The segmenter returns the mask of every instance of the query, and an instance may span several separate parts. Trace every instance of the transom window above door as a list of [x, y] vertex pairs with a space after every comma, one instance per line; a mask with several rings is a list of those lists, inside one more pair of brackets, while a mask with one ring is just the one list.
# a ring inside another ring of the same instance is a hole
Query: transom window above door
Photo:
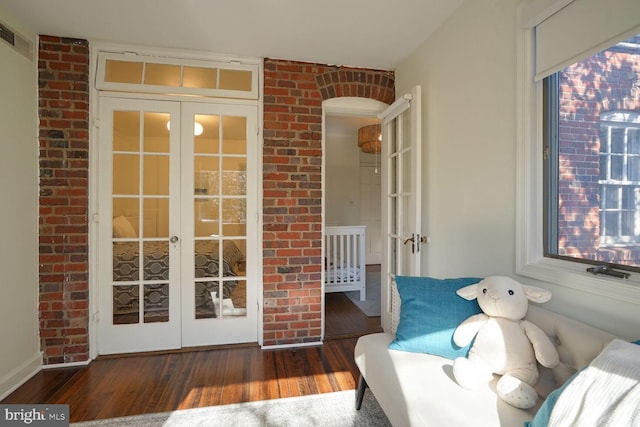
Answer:
[[258, 99], [258, 90], [259, 63], [255, 62], [230, 61], [226, 62], [150, 56], [141, 54], [125, 53], [98, 52], [96, 87], [100, 90], [152, 93], [194, 95], [243, 99]]

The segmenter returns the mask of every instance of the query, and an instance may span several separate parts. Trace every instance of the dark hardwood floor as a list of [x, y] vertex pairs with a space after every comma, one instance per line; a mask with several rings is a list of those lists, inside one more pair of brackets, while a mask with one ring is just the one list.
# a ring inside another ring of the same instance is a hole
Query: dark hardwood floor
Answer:
[[59, 368], [41, 371], [1, 402], [5, 404], [24, 403], [70, 404], [70, 418], [73, 422], [226, 404], [306, 395], [355, 389], [359, 373], [352, 356], [357, 336], [381, 330], [379, 317], [368, 318], [342, 293], [326, 295], [326, 339], [324, 345], [294, 349], [262, 350], [257, 346], [239, 346], [227, 348], [186, 351], [158, 354], [145, 354], [116, 357], [100, 357], [85, 367]]

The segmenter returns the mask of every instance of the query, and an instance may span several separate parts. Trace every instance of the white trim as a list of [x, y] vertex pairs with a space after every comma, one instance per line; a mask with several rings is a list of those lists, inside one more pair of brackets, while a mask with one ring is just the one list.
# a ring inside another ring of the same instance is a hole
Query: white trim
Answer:
[[42, 366], [42, 356], [41, 352], [38, 352], [25, 362], [11, 371], [0, 380], [0, 401], [6, 397], [25, 383], [32, 377], [39, 372]]
[[90, 42], [89, 46], [91, 62], [89, 69], [90, 82], [89, 95], [89, 146], [88, 171], [88, 258], [89, 271], [88, 280], [89, 301], [88, 338], [90, 359], [94, 359], [98, 356], [99, 336], [98, 331], [100, 311], [99, 306], [100, 298], [97, 268], [99, 264], [99, 254], [98, 245], [93, 243], [98, 241], [99, 221], [98, 181], [99, 173], [99, 156], [98, 149], [99, 138], [98, 106], [99, 92], [93, 83], [95, 81], [97, 58], [97, 50]]
[[531, 29], [550, 17], [575, 0], [538, 0], [526, 4], [522, 9], [521, 19], [522, 27]]
[[94, 360], [92, 359], [88, 359], [84, 361], [66, 363], [62, 363], [45, 365], [42, 366], [42, 370], [56, 369], [59, 368], [81, 367], [87, 366]]
[[375, 117], [388, 106], [388, 104], [375, 100], [367, 98], [351, 97], [338, 97], [326, 100], [322, 102], [323, 114], [325, 116], [340, 116]]
[[389, 106], [382, 112], [378, 114], [378, 118], [382, 119], [382, 123], [383, 125], [394, 119], [405, 111], [410, 108], [411, 104], [412, 96], [411, 94], [404, 94], [402, 98], [397, 99], [394, 103]]
[[540, 280], [561, 286], [636, 304], [640, 303], [640, 274], [634, 274], [626, 280], [593, 275], [586, 272], [586, 264], [544, 257], [542, 237], [543, 233], [542, 132], [542, 83], [533, 81], [533, 30], [520, 27], [517, 32], [517, 66], [517, 114], [516, 175], [516, 273], [526, 277]]
[[[128, 92], [147, 93], [151, 92], [163, 94], [168, 93], [214, 97], [219, 98], [234, 98], [255, 100], [259, 98], [258, 83], [258, 78], [260, 67], [255, 61], [245, 62], [238, 60], [195, 59], [183, 56], [174, 57], [169, 54], [162, 56], [150, 54], [146, 51], [133, 52], [124, 50], [117, 52], [99, 50], [97, 52], [97, 64], [95, 80], [95, 86], [100, 90], [108, 90]], [[251, 73], [251, 90], [245, 90], [192, 88], [181, 86], [166, 86], [141, 83], [123, 83], [109, 82], [105, 80], [107, 61], [120, 61], [143, 64], [156, 64], [198, 67], [215, 69], [218, 82], [220, 78], [220, 70], [245, 71]]]
[[261, 58], [259, 65], [259, 93], [257, 119], [257, 140], [258, 148], [257, 159], [258, 175], [259, 175], [257, 187], [258, 206], [257, 213], [257, 237], [260, 243], [256, 245], [256, 251], [255, 258], [257, 263], [256, 267], [258, 272], [256, 286], [258, 286], [257, 305], [257, 323], [258, 345], [262, 346], [264, 341], [264, 289], [263, 244], [264, 240], [263, 223], [263, 205], [264, 193], [263, 180], [264, 166], [263, 160], [264, 156], [264, 137], [263, 133], [264, 125], [264, 104], [263, 100], [264, 88], [264, 62]]
[[313, 341], [315, 342], [304, 343], [288, 344], [274, 345], [262, 346], [261, 349], [264, 350], [269, 350], [286, 349], [295, 348], [310, 347], [321, 346], [323, 345], [323, 341]]

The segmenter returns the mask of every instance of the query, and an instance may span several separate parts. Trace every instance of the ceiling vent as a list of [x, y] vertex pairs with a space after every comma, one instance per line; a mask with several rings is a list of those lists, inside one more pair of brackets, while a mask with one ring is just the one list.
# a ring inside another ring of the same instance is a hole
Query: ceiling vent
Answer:
[[26, 39], [8, 27], [4, 23], [0, 22], [0, 39], [9, 45], [15, 50], [19, 53], [26, 57], [30, 60], [32, 60], [32, 44]]

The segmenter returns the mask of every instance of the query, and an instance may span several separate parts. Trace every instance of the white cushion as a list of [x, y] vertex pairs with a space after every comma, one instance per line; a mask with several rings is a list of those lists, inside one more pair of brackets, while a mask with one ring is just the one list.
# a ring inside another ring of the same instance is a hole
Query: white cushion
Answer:
[[522, 426], [524, 422], [532, 420], [538, 407], [526, 411], [509, 405], [495, 395], [495, 381], [483, 388], [471, 391], [461, 388], [453, 378], [451, 360], [437, 356], [393, 350], [387, 348], [393, 338], [392, 334], [380, 333], [360, 337], [355, 348], [355, 360], [375, 397], [394, 427], [409, 426], [458, 426], [462, 427], [475, 426]]
[[[523, 422], [532, 420], [542, 401], [535, 408], [524, 410], [513, 407], [499, 399], [495, 391], [495, 380], [483, 388], [473, 391], [462, 389], [453, 378], [451, 360], [437, 356], [420, 353], [412, 353], [387, 349], [393, 338], [392, 334], [380, 333], [360, 337], [355, 348], [355, 361], [375, 397], [391, 422], [396, 427], [411, 426], [523, 426]], [[552, 370], [543, 369], [537, 389], [544, 396], [568, 376], [590, 362], [615, 336], [576, 321], [535, 306], [530, 306], [526, 318], [541, 327], [557, 346], [561, 360], [559, 367]]]

